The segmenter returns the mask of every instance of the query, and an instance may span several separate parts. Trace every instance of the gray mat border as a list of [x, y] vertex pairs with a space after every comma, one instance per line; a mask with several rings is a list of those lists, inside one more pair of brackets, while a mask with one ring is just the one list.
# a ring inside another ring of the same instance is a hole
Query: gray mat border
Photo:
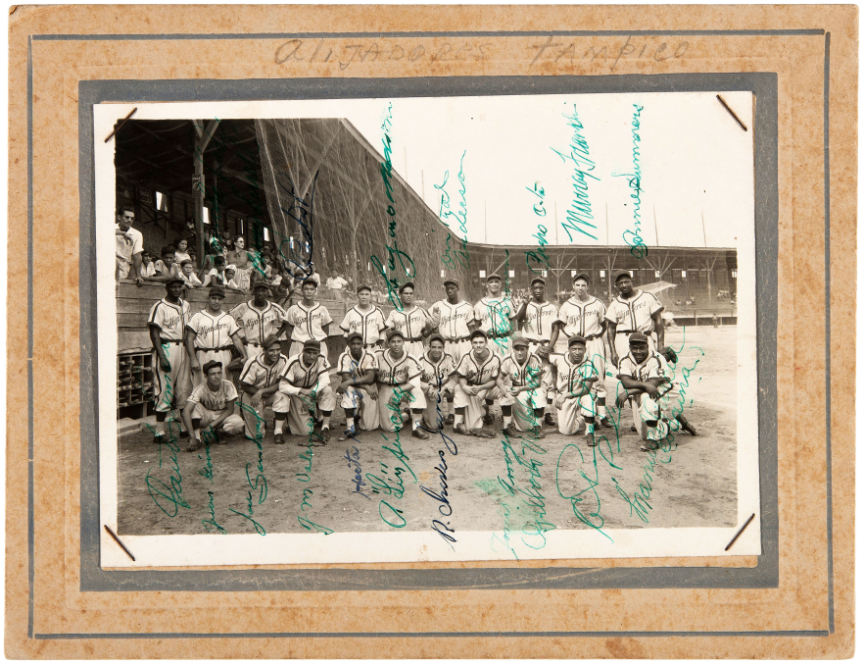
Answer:
[[[33, 179], [32, 160], [33, 147], [32, 132], [32, 103], [33, 91], [32, 40], [37, 39], [62, 39], [73, 40], [102, 39], [115, 40], [125, 38], [117, 35], [31, 35], [28, 40], [27, 75], [28, 163], [28, 215], [27, 219], [28, 231], [27, 257], [28, 265], [28, 423], [28, 551], [29, 562], [28, 577], [29, 584], [28, 635], [33, 636], [34, 533], [33, 516], [34, 487], [33, 464], [33, 384], [32, 361], [33, 339], [33, 249], [32, 241], [33, 209], [32, 184]], [[825, 152], [826, 158], [824, 178], [825, 190], [825, 230], [826, 246], [825, 250], [826, 266], [826, 333], [830, 335], [830, 302], [829, 295], [830, 281], [830, 232], [829, 217], [830, 201], [828, 156], [829, 150], [828, 119], [830, 107], [828, 93], [828, 74], [830, 70], [830, 35], [821, 29], [806, 29], [804, 30], [751, 30], [669, 31], [633, 31], [626, 34], [667, 34], [767, 35], [825, 35], [825, 80], [823, 106], [825, 120], [824, 131]], [[774, 168], [771, 175], [771, 183], [773, 187], [772, 195], [767, 201], [767, 205], [774, 214], [768, 221], [770, 227], [768, 231], [769, 240], [773, 238], [774, 257], [768, 263], [767, 273], [761, 276], [769, 278], [774, 289], [773, 298], [768, 302], [774, 314], [773, 322], [776, 327], [776, 255], [777, 239], [776, 235], [777, 203], [776, 178], [777, 174], [776, 135], [776, 75], [772, 74], [773, 106], [770, 116], [775, 129], [773, 145], [773, 160]], [[769, 422], [773, 440], [774, 462], [769, 469], [770, 473], [767, 477], [764, 473], [766, 462], [763, 456], [760, 456], [760, 478], [763, 504], [766, 497], [766, 489], [773, 489], [773, 496], [774, 511], [762, 512], [763, 546], [765, 545], [766, 527], [774, 525], [774, 546], [771, 557], [768, 563], [772, 565], [773, 586], [777, 584], [777, 560], [776, 537], [777, 518], [776, 509], [776, 424], [773, 419]], [[764, 632], [641, 632], [534, 632], [526, 634], [535, 636], [577, 634], [602, 636], [615, 635], [629, 635], [644, 636], [667, 635], [701, 636], [706, 635], [733, 635], [746, 636], [781, 635], [826, 636], [829, 632], [819, 631], [766, 631]], [[828, 563], [830, 633], [834, 631], [833, 582], [833, 539], [832, 535], [831, 468], [830, 427], [829, 427], [826, 454], [828, 466], [827, 489], [829, 498], [826, 515], [828, 527]], [[83, 233], [86, 218], [83, 194], [88, 192], [92, 203], [92, 193], [87, 186], [82, 187], [81, 237], [82, 265], [94, 262], [95, 258], [92, 242], [95, 232]], [[126, 634], [37, 634], [38, 638], [177, 638], [180, 634], [169, 633], [148, 635]], [[759, 340], [756, 347], [762, 348], [762, 342], [767, 338], [771, 343], [771, 352], [776, 358], [776, 334], [762, 334], [771, 330], [762, 330], [760, 317]], [[90, 288], [86, 288], [82, 279], [81, 294], [83, 311], [87, 303], [91, 308], [96, 301]], [[542, 34], [569, 35], [601, 35], [610, 33], [602, 31], [556, 31], [551, 33], [546, 32]], [[83, 498], [84, 445], [95, 430], [87, 430], [82, 420], [82, 496]], [[88, 164], [92, 167], [92, 142], [82, 148], [82, 170]], [[761, 387], [766, 368], [773, 374], [775, 364], [766, 362], [760, 355], [759, 372], [759, 382]], [[82, 365], [81, 370], [82, 382], [88, 374], [92, 378], [95, 374], [95, 361], [84, 367], [84, 358], [90, 357], [82, 353]], [[184, 37], [180, 35], [127, 35], [126, 38], [154, 39], [174, 39]], [[519, 632], [495, 633], [474, 633], [464, 632], [466, 636], [484, 636], [523, 635]], [[82, 350], [86, 350], [86, 327], [90, 322], [82, 317], [81, 328]], [[84, 522], [82, 513], [82, 590], [84, 590]], [[462, 33], [467, 35], [486, 34], [490, 36], [515, 36], [522, 33], [512, 33], [493, 32], [489, 33]], [[319, 636], [316, 634], [292, 633], [272, 633], [271, 636]], [[830, 425], [830, 395], [826, 395], [826, 418]], [[220, 35], [188, 35], [187, 38], [220, 38]], [[772, 403], [764, 403], [776, 413], [776, 396], [770, 399]], [[765, 560], [768, 549], [763, 548], [764, 552], [760, 559], [760, 567], [764, 567]], [[248, 638], [255, 634], [223, 634], [227, 637], [238, 636]], [[826, 372], [826, 382], [830, 387], [830, 363]], [[826, 356], [830, 361], [830, 343], [826, 343]], [[757, 223], [757, 249], [759, 240], [761, 224]], [[353, 33], [359, 36], [375, 36], [374, 33]], [[239, 34], [236, 39], [248, 39], [251, 35]], [[96, 560], [98, 565], [98, 549], [91, 549]], [[760, 410], [760, 434], [763, 426], [763, 417]], [[91, 472], [99, 466], [95, 463], [88, 466]], [[189, 634], [189, 637], [200, 636], [213, 637], [213, 634], [199, 635]], [[309, 38], [310, 34], [298, 33], [297, 36]], [[92, 422], [95, 422], [95, 410], [90, 413]], [[441, 33], [446, 36], [452, 36], [459, 33]], [[363, 633], [356, 636], [377, 636]], [[380, 38], [393, 35], [381, 33]], [[439, 636], [454, 636], [451, 632]], [[322, 34], [321, 36], [334, 36], [334, 34]], [[757, 105], [757, 115], [762, 111]], [[92, 129], [86, 132], [92, 137]], [[265, 39], [271, 35], [260, 35]], [[332, 636], [343, 636], [340, 632]], [[757, 217], [762, 207], [757, 209]], [[98, 475], [95, 482], [98, 488]], [[236, 38], [233, 35], [225, 38]], [[98, 537], [95, 543], [98, 548]], [[761, 261], [757, 261], [757, 269]], [[91, 547], [94, 542], [90, 540]]]
[[[82, 314], [81, 411], [82, 440], [81, 589], [89, 591], [132, 590], [334, 590], [450, 588], [519, 588], [776, 587], [778, 575], [776, 488], [776, 405], [777, 107], [776, 74], [744, 74], [687, 74], [658, 76], [528, 77], [475, 77], [379, 79], [208, 80], [134, 81], [84, 81], [79, 84], [80, 177], [81, 199], [81, 306]], [[93, 104], [112, 101], [139, 102], [149, 101], [340, 98], [469, 95], [593, 93], [630, 91], [643, 92], [750, 90], [757, 98], [755, 117], [756, 200], [765, 202], [756, 209], [757, 325], [760, 451], [760, 483], [763, 553], [756, 568], [615, 568], [590, 571], [586, 568], [504, 568], [425, 570], [230, 570], [216, 571], [102, 570], [99, 565], [100, 526], [98, 510], [98, 436], [83, 437], [84, 432], [96, 432], [98, 419], [96, 358], [90, 354], [85, 364], [85, 348], [96, 348], [97, 307], [93, 269], [95, 236], [93, 162]], [[91, 245], [87, 255], [83, 244]]]

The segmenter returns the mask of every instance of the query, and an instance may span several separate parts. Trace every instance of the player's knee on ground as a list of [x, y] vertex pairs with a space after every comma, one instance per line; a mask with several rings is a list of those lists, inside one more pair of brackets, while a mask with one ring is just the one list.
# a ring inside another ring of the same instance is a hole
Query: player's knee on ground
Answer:
[[232, 413], [223, 423], [222, 428], [225, 433], [232, 435], [240, 434], [244, 427], [243, 419], [238, 415]]
[[289, 412], [290, 408], [290, 396], [278, 390], [274, 393], [271, 407], [275, 414], [282, 414], [283, 416]]

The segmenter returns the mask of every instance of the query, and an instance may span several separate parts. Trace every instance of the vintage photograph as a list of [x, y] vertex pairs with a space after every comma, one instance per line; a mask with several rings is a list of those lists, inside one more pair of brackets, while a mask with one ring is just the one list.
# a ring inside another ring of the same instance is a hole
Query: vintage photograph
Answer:
[[759, 554], [758, 517], [731, 552], [723, 548], [759, 506], [755, 301], [753, 95], [727, 91], [329, 99], [268, 102], [101, 104], [95, 108], [95, 174], [98, 271], [100, 510], [118, 546], [102, 544], [103, 566], [130, 566], [490, 560]]

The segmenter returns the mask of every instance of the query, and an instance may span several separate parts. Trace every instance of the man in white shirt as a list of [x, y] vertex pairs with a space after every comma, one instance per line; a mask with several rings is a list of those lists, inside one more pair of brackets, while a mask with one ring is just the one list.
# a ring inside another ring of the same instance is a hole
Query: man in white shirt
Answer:
[[327, 350], [326, 341], [332, 319], [327, 308], [314, 300], [317, 289], [317, 284], [309, 279], [303, 282], [301, 287], [302, 301], [291, 306], [286, 313], [284, 322], [291, 327], [290, 337], [291, 344], [288, 356], [292, 357], [302, 353], [306, 342], [312, 340], [319, 342], [322, 355], [327, 358]]
[[429, 310], [434, 325], [438, 327], [438, 332], [444, 341], [444, 352], [452, 357], [454, 363], [458, 364], [464, 354], [471, 350], [469, 336], [478, 324], [474, 316], [474, 309], [470, 303], [459, 298], [459, 285], [454, 279], [444, 281], [446, 298], [434, 303]]
[[132, 278], [135, 282], [140, 287], [144, 281], [141, 274], [143, 243], [143, 237], [140, 231], [132, 227], [135, 219], [135, 213], [132, 208], [123, 206], [118, 212], [115, 228], [116, 260], [116, 276], [118, 280]]
[[433, 329], [434, 324], [430, 315], [426, 310], [416, 305], [414, 301], [414, 284], [409, 282], [399, 287], [399, 294], [403, 306], [402, 310], [393, 309], [389, 314], [385, 322], [386, 326], [390, 329], [401, 333], [404, 340], [404, 351], [418, 362], [424, 354], [423, 337]]
[[222, 302], [225, 296], [224, 290], [218, 286], [210, 287], [208, 307], [192, 316], [186, 328], [185, 342], [190, 361], [193, 383], [200, 384], [206, 378], [201, 368], [208, 362], [217, 361], [224, 370], [232, 360], [232, 348], [236, 349], [245, 364], [246, 360], [246, 352], [240, 337], [240, 329], [235, 319], [229, 313], [222, 311]]
[[664, 326], [661, 315], [664, 307], [653, 294], [633, 289], [632, 279], [629, 273], [619, 273], [615, 280], [620, 295], [611, 301], [606, 313], [607, 328], [612, 362], [616, 367], [620, 359], [629, 353], [629, 338], [632, 333], [639, 332], [647, 337], [652, 350], [664, 346]]
[[361, 285], [357, 290], [358, 304], [348, 309], [340, 325], [346, 337], [356, 333], [360, 335], [365, 349], [372, 352], [382, 346], [384, 329], [386, 329], [385, 317], [381, 308], [371, 304], [371, 288], [366, 285]]
[[485, 333], [489, 343], [489, 349], [502, 360], [510, 354], [510, 338], [515, 327], [516, 311], [511, 300], [506, 294], [502, 294], [502, 281], [499, 275], [493, 274], [487, 277], [487, 295], [474, 305], [474, 317], [479, 323], [479, 329]]

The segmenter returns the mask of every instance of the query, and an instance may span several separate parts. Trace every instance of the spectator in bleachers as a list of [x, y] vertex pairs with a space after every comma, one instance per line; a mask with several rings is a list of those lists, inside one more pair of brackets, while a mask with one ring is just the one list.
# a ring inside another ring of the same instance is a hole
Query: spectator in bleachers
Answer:
[[142, 254], [141, 276], [145, 279], [152, 278], [155, 274], [155, 266], [152, 254], [148, 251], [144, 251]]
[[180, 239], [177, 243], [175, 251], [175, 263], [182, 266], [183, 262], [191, 259], [190, 255], [188, 252], [188, 241], [185, 239]]
[[182, 278], [185, 285], [189, 288], [195, 288], [202, 287], [202, 283], [194, 270], [194, 266], [191, 260], [186, 260], [182, 261], [181, 266]]
[[252, 260], [250, 260], [250, 252], [247, 252], [245, 245], [245, 238], [238, 235], [234, 241], [233, 249], [228, 250], [225, 256], [226, 262], [230, 265], [234, 265], [236, 271], [235, 280], [239, 287], [244, 290], [248, 290], [250, 286], [250, 273], [254, 269]]
[[167, 283], [171, 279], [178, 279], [183, 280], [182, 273], [179, 265], [175, 263], [174, 259], [175, 253], [175, 247], [172, 245], [166, 245], [161, 252], [161, 259], [155, 262], [155, 273], [151, 280]]
[[143, 237], [140, 231], [132, 227], [135, 219], [135, 211], [130, 207], [121, 207], [117, 215], [117, 222], [115, 226], [115, 244], [116, 264], [115, 275], [117, 280], [133, 279], [139, 287], [142, 282], [141, 270], [143, 247]]
[[213, 258], [214, 267], [206, 273], [203, 283], [203, 287], [216, 286], [226, 286], [225, 272], [226, 270], [224, 257], [218, 255]]
[[249, 291], [241, 287], [236, 278], [236, 267], [232, 264], [225, 267], [225, 289], [232, 290], [241, 293], [245, 293]]

